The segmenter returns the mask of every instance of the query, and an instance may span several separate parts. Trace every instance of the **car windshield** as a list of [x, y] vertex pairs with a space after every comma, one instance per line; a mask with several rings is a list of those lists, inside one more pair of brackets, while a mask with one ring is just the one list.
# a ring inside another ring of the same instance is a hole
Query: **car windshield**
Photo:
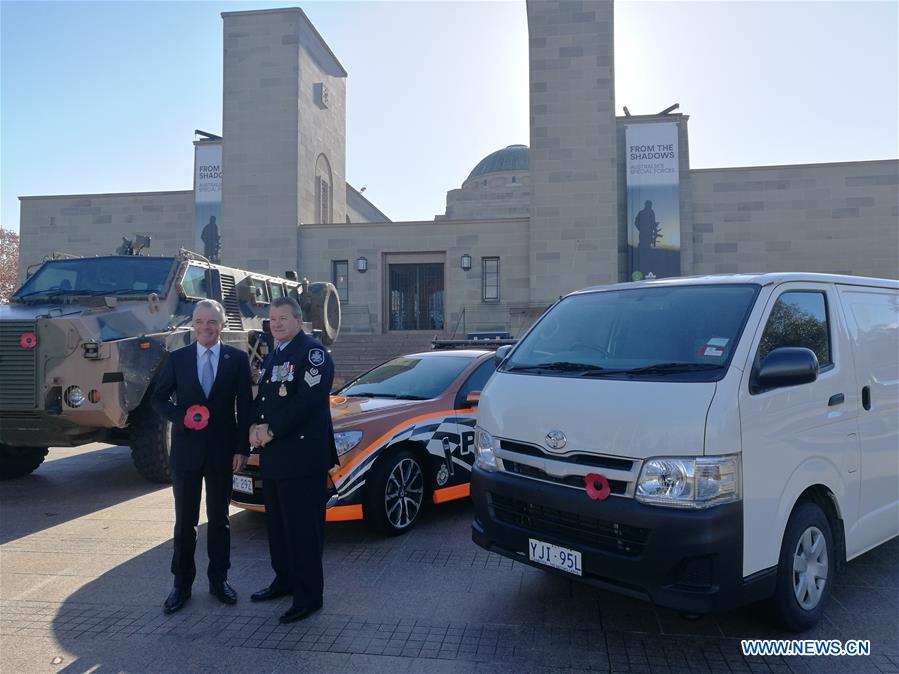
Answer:
[[360, 377], [338, 392], [341, 396], [380, 397], [411, 400], [421, 400], [434, 398], [442, 394], [447, 388], [472, 361], [467, 358], [456, 356], [429, 356], [425, 357], [401, 356], [381, 365]]
[[591, 293], [569, 296], [552, 308], [527, 335], [502, 366], [502, 370], [549, 376], [649, 378], [670, 377], [694, 381], [710, 381], [722, 378], [758, 290], [756, 285], [692, 285], [688, 286], [662, 286]]
[[145, 295], [150, 293], [165, 294], [167, 280], [175, 262], [174, 258], [162, 258], [117, 256], [117, 257], [83, 258], [47, 261], [13, 296], [12, 301], [44, 301], [63, 295]]

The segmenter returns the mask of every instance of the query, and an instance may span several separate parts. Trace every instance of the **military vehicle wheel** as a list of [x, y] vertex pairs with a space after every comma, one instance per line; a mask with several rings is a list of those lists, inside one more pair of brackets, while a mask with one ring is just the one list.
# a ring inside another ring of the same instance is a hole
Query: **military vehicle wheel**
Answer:
[[410, 450], [401, 450], [380, 460], [372, 469], [372, 477], [367, 481], [368, 487], [364, 509], [364, 518], [367, 524], [377, 531], [390, 535], [400, 535], [410, 530], [418, 520], [423, 507], [426, 490], [426, 482], [420, 460]]
[[170, 454], [171, 450], [171, 422], [163, 419], [156, 414], [146, 399], [130, 416], [130, 437], [132, 460], [140, 475], [151, 482], [164, 483], [171, 482]]
[[340, 327], [341, 317], [341, 309], [339, 296], [334, 285], [326, 282], [314, 282], [309, 285], [307, 290], [309, 301], [307, 312], [309, 316], [304, 316], [304, 320], [311, 322], [315, 330], [321, 330], [322, 343], [326, 346], [333, 344], [337, 339]]
[[0, 480], [11, 479], [25, 476], [31, 473], [39, 467], [48, 453], [48, 448], [42, 448], [14, 446], [5, 444], [0, 444]]

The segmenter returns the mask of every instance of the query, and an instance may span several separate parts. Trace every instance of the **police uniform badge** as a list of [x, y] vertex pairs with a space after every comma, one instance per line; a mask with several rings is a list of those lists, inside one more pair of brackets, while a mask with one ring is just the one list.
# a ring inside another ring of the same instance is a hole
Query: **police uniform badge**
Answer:
[[308, 356], [309, 362], [315, 367], [319, 367], [324, 363], [325, 359], [325, 355], [323, 349], [314, 348], [309, 351]]

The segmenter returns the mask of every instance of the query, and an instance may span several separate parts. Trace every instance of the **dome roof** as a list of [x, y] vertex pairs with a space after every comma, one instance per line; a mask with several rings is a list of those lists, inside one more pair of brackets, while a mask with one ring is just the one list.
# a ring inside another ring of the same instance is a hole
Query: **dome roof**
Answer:
[[529, 153], [528, 146], [518, 144], [509, 146], [488, 155], [477, 164], [468, 177], [470, 179], [496, 172], [505, 171], [527, 171], [529, 167]]

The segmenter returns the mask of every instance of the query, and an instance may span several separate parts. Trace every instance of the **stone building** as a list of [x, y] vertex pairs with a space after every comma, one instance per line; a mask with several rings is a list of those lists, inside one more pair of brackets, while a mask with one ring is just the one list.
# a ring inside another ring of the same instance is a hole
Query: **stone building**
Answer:
[[[675, 206], [659, 244], [680, 275], [796, 270], [896, 277], [899, 266], [899, 160], [692, 170], [689, 161], [688, 116], [679, 114], [615, 117], [612, 2], [527, 1], [530, 42], [530, 144], [490, 149], [458, 187], [448, 190], [445, 212], [431, 220], [394, 223], [346, 181], [346, 71], [300, 8], [223, 13], [224, 87], [220, 231], [223, 263], [274, 274], [293, 268], [311, 279], [333, 279], [343, 298], [343, 334], [508, 332], [517, 336], [556, 296], [580, 287], [634, 279], [635, 222], [630, 180], [633, 138], [664, 125], [671, 134]], [[195, 190], [175, 192], [21, 197], [21, 269], [55, 250], [91, 255], [112, 250], [121, 233], [150, 233], [153, 254], [172, 254], [180, 247], [195, 248]]]

